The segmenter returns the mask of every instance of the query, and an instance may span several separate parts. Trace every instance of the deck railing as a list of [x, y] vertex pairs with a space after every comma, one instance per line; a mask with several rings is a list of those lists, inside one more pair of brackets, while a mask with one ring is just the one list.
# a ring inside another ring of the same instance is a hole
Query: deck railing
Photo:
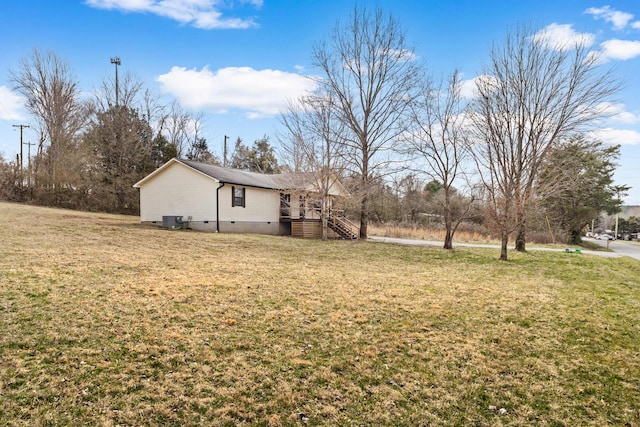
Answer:
[[280, 220], [321, 220], [321, 209], [312, 207], [303, 208], [284, 206], [280, 206]]
[[343, 238], [350, 240], [355, 240], [359, 238], [359, 226], [354, 223], [347, 218], [343, 211], [332, 210], [329, 214], [329, 226], [337, 233]]

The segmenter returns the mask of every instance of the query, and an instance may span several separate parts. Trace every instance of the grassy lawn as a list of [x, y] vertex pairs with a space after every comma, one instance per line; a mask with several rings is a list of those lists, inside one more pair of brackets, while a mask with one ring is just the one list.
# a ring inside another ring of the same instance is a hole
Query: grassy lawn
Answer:
[[498, 250], [410, 247], [362, 242], [325, 242], [278, 237], [169, 231], [137, 225], [137, 217], [93, 214], [0, 203], [0, 213], [4, 221], [0, 237], [0, 426], [131, 425], [329, 425], [362, 426], [401, 425], [640, 426], [640, 262], [626, 258], [610, 259], [575, 253], [510, 253], [510, 262], [498, 262]]

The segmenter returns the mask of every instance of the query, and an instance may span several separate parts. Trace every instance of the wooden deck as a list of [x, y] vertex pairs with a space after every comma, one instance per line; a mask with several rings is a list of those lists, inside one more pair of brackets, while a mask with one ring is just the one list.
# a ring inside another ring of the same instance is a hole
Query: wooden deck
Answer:
[[322, 238], [322, 224], [320, 220], [300, 220], [298, 221], [292, 221], [291, 223], [292, 237], [307, 238], [319, 239]]
[[[280, 223], [291, 223], [291, 234], [293, 237], [308, 238], [322, 238], [322, 231], [321, 210], [318, 204], [310, 204], [308, 199], [301, 197], [292, 205], [290, 194], [281, 193], [280, 208]], [[336, 210], [328, 208], [328, 218], [329, 238], [356, 240], [359, 238], [359, 227], [347, 219], [343, 211]]]
[[[329, 238], [352, 240], [357, 240], [359, 237], [359, 228], [345, 218], [334, 216], [330, 216], [328, 220], [328, 226]], [[318, 219], [307, 219], [299, 220], [291, 220], [291, 237], [312, 238], [318, 239], [322, 238], [322, 222]]]

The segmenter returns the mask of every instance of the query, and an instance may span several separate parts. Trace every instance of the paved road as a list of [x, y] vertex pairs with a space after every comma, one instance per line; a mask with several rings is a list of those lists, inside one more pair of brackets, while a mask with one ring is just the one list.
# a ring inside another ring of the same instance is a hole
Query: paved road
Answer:
[[[615, 252], [605, 252], [586, 250], [580, 251], [584, 254], [587, 254], [613, 258], [624, 256], [629, 256], [640, 260], [640, 245], [628, 242], [620, 241], [612, 241], [609, 248]], [[442, 247], [443, 242], [411, 239], [406, 239], [375, 236], [370, 236], [368, 240], [376, 242], [393, 243], [398, 244], [418, 246], [431, 246]], [[454, 247], [468, 247], [500, 249], [500, 245], [465, 243], [454, 243]], [[565, 249], [558, 248], [528, 247], [527, 250], [553, 251], [558, 252], [565, 252]], [[599, 243], [606, 247], [607, 242], [593, 239], [584, 239]]]
[[606, 248], [608, 243], [610, 251], [611, 250], [621, 255], [632, 257], [640, 260], [640, 245], [636, 242], [631, 242], [622, 240], [610, 241], [602, 240], [598, 240], [590, 238], [585, 238], [585, 240], [598, 244]]

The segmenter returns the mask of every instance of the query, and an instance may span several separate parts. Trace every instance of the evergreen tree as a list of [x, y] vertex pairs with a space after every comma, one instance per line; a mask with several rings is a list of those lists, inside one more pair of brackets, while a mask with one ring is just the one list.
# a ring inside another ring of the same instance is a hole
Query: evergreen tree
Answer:
[[167, 138], [161, 134], [159, 134], [153, 139], [152, 150], [152, 160], [156, 168], [162, 165], [170, 160], [175, 157], [178, 157], [178, 152], [177, 148], [175, 144], [169, 142]]
[[205, 138], [198, 138], [191, 146], [187, 154], [187, 159], [206, 163], [215, 164], [220, 164], [219, 160], [210, 152], [208, 146], [207, 142]]
[[604, 146], [600, 141], [588, 141], [582, 137], [576, 137], [551, 149], [544, 163], [537, 186], [537, 193], [547, 214], [556, 226], [566, 233], [568, 243], [577, 244], [581, 242], [581, 230], [603, 212], [610, 214], [619, 213], [622, 203], [620, 196], [630, 187], [614, 185], [613, 176], [617, 164], [615, 162], [620, 154], [620, 146]]
[[278, 173], [282, 170], [279, 165], [273, 149], [268, 141], [268, 137], [264, 136], [261, 140], [256, 140], [251, 148], [245, 146], [240, 138], [237, 139], [231, 159], [230, 166], [234, 168], [269, 174]]
[[92, 170], [94, 204], [97, 209], [111, 212], [132, 213], [137, 213], [139, 208], [138, 191], [131, 186], [155, 169], [153, 154], [152, 131], [148, 122], [141, 118], [136, 109], [120, 106], [115, 106], [106, 111], [97, 113], [85, 136], [85, 142], [91, 149], [95, 156], [95, 164]]

